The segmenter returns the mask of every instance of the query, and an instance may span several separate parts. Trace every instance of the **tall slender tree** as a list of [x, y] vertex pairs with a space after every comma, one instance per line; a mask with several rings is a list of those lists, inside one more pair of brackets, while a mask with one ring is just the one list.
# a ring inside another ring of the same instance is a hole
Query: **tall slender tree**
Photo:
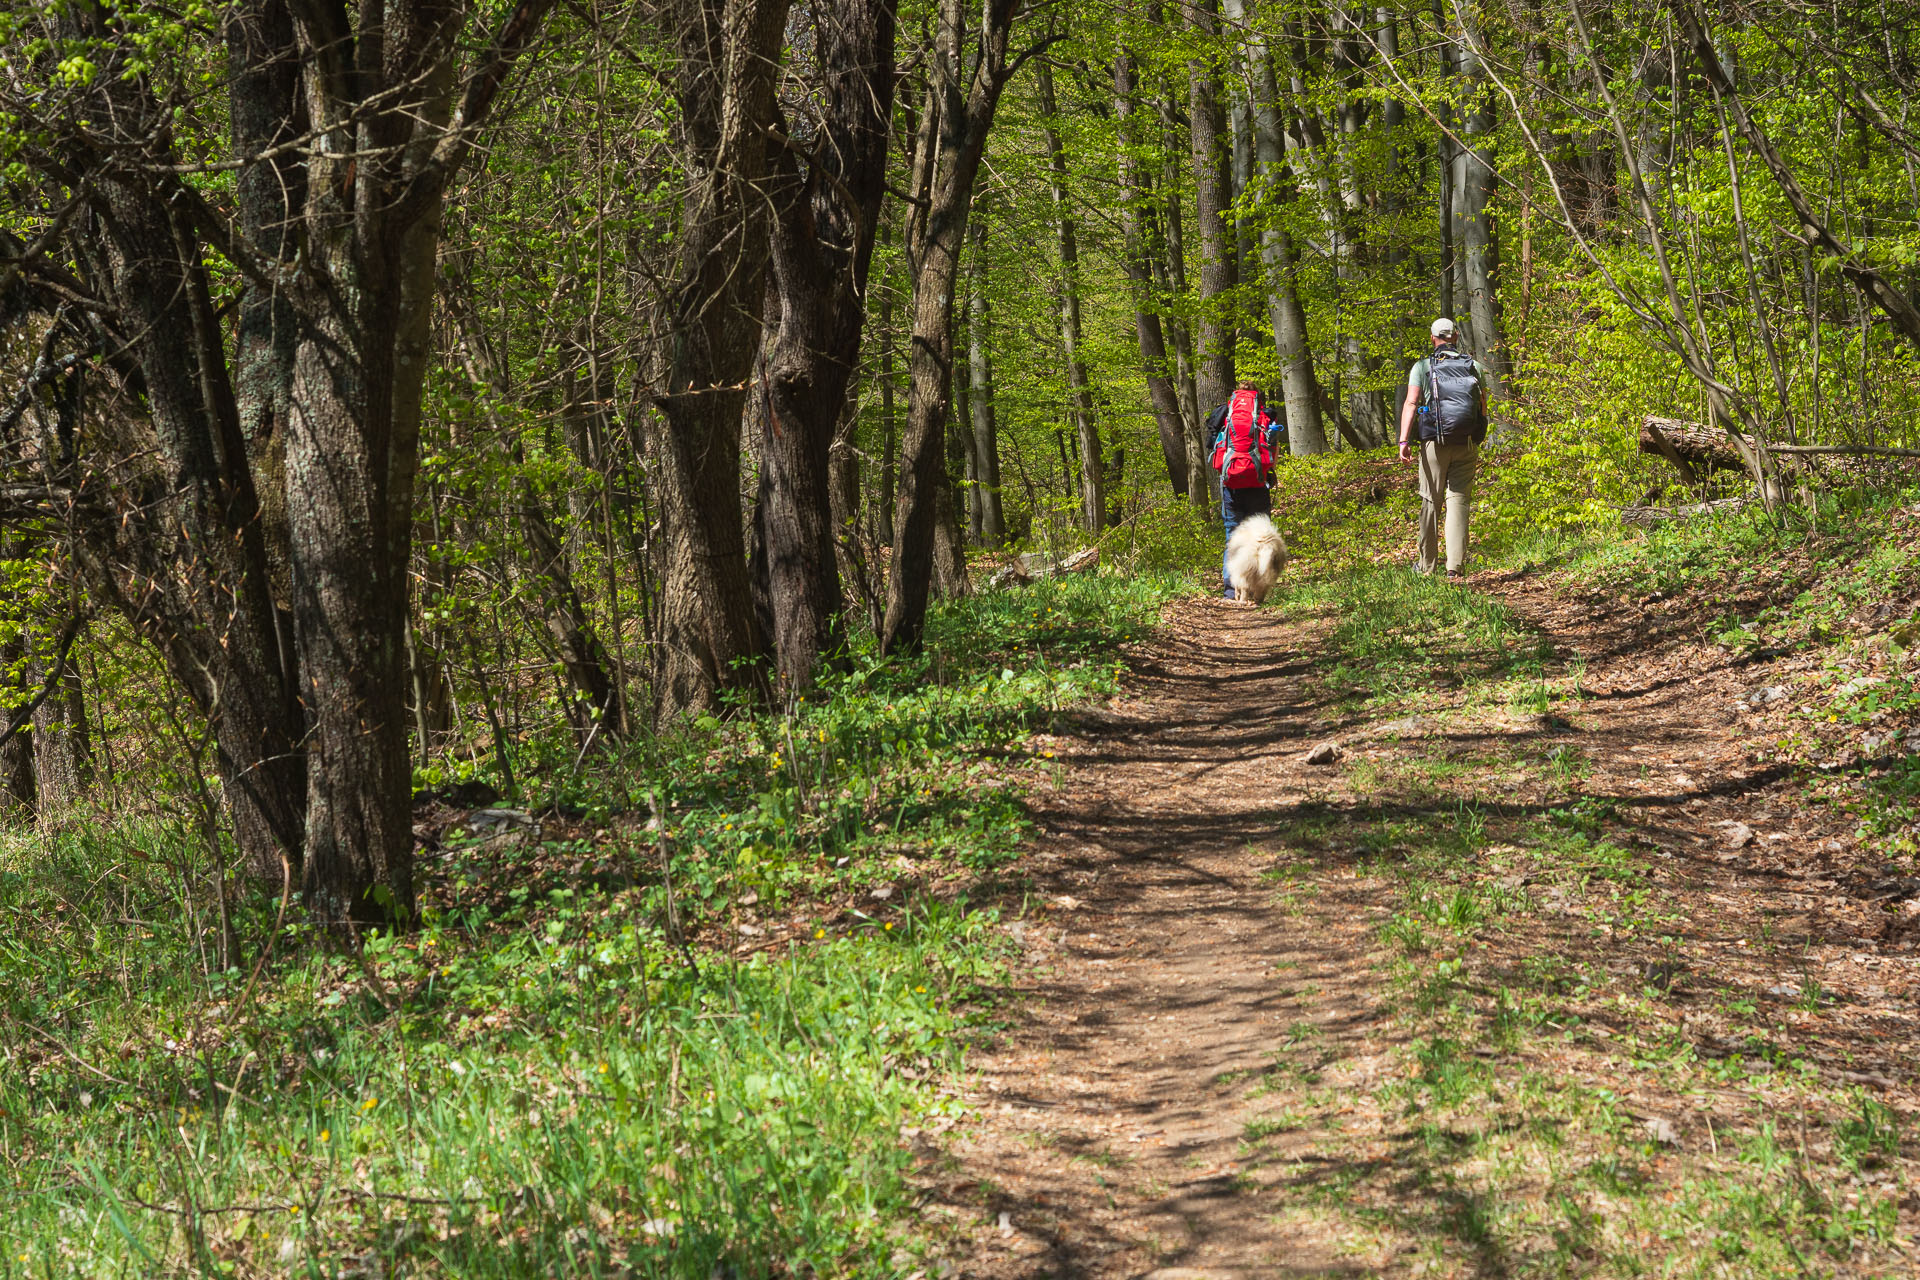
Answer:
[[1046, 60], [1036, 63], [1037, 89], [1047, 153], [1057, 253], [1060, 269], [1059, 322], [1060, 344], [1067, 377], [1068, 409], [1077, 447], [1082, 525], [1088, 532], [1097, 532], [1106, 522], [1105, 464], [1099, 427], [1094, 410], [1086, 365], [1082, 357], [1082, 284], [1075, 216], [1071, 207], [1065, 148], [1060, 134], [1052, 68]]
[[[1321, 392], [1313, 363], [1306, 318], [1298, 287], [1298, 255], [1292, 236], [1280, 219], [1269, 212], [1260, 239], [1272, 338], [1280, 367], [1290, 452], [1300, 456], [1326, 452], [1327, 444], [1321, 409]], [[1246, 34], [1242, 51], [1251, 106], [1250, 116], [1264, 195], [1271, 203], [1285, 204], [1293, 183], [1286, 167], [1277, 80], [1265, 35], [1249, 23], [1243, 0], [1223, 0], [1223, 13], [1230, 25]]]
[[1174, 496], [1185, 496], [1190, 482], [1185, 430], [1179, 398], [1175, 388], [1159, 305], [1151, 221], [1153, 206], [1150, 171], [1141, 163], [1140, 153], [1145, 144], [1139, 134], [1138, 88], [1133, 55], [1122, 47], [1114, 59], [1114, 110], [1119, 146], [1118, 169], [1123, 203], [1121, 213], [1124, 241], [1124, 265], [1129, 280], [1137, 340], [1152, 403], [1162, 455]]
[[[979, 31], [969, 40], [966, 5], [960, 0], [942, 0], [929, 67], [928, 96], [915, 153], [915, 212], [909, 227], [908, 252], [914, 271], [910, 395], [903, 451], [903, 471], [882, 640], [883, 653], [917, 651], [922, 639], [933, 574], [935, 524], [939, 517], [953, 366], [953, 298], [981, 159], [1002, 92], [1019, 60], [1008, 58], [1014, 0], [986, 0]], [[969, 67], [968, 44], [976, 45]]]
[[975, 472], [971, 494], [981, 540], [990, 546], [999, 546], [1007, 539], [1001, 489], [999, 449], [992, 356], [991, 304], [988, 295], [988, 252], [986, 223], [976, 218], [969, 228], [971, 247], [968, 275], [969, 404]]
[[[1189, 63], [1190, 81], [1189, 113], [1197, 227], [1201, 254], [1196, 397], [1202, 414], [1227, 400], [1235, 381], [1235, 351], [1238, 329], [1233, 313], [1233, 292], [1237, 284], [1237, 238], [1232, 224], [1232, 180], [1218, 70], [1209, 57], [1197, 57]], [[1217, 0], [1189, 0], [1186, 8], [1188, 28], [1202, 47], [1209, 50], [1219, 29]], [[1218, 505], [1218, 477], [1208, 468], [1202, 470], [1209, 479], [1210, 508]]]

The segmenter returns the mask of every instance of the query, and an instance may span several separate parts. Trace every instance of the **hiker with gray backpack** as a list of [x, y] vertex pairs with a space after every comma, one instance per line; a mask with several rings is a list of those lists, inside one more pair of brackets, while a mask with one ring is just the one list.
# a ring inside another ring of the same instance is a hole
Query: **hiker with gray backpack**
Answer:
[[1422, 501], [1419, 538], [1419, 572], [1432, 575], [1438, 565], [1440, 510], [1443, 493], [1447, 579], [1461, 580], [1468, 541], [1469, 508], [1479, 446], [1487, 432], [1486, 388], [1490, 375], [1484, 365], [1457, 349], [1457, 329], [1452, 319], [1440, 318], [1431, 325], [1432, 354], [1412, 364], [1400, 422], [1399, 459], [1411, 463], [1416, 439], [1419, 447], [1419, 489]]

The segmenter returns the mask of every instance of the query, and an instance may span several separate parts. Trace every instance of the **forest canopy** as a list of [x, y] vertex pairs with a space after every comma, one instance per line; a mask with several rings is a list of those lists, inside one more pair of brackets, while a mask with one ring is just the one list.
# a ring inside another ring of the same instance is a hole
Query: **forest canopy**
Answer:
[[[0, 771], [16, 810], [59, 815], [110, 777], [204, 779], [238, 869], [269, 892], [296, 885], [314, 918], [342, 931], [412, 918], [415, 792], [477, 777], [504, 792], [695, 716], [794, 703], [866, 646], [897, 656], [921, 649], [930, 599], [965, 596], [1000, 554], [1099, 548], [1136, 564], [1204, 564], [1218, 497], [1205, 418], [1243, 378], [1267, 389], [1305, 492], [1360, 475], [1310, 459], [1391, 445], [1408, 371], [1440, 314], [1489, 370], [1496, 425], [1481, 528], [1491, 536], [1609, 521], [1675, 477], [1638, 444], [1648, 416], [1697, 424], [1770, 512], [1797, 451], [1911, 446], [1919, 336], [1914, 22], [1904, 9], [1812, 4], [1115, 3], [690, 0], [680, 3], [255, 0], [180, 6], [13, 0], [0, 27], [6, 407], [0, 418], [0, 552], [9, 584], [0, 629]], [[1342, 539], [1306, 503], [1295, 542], [1334, 553]], [[1679, 469], [1704, 495], [1715, 466]]]

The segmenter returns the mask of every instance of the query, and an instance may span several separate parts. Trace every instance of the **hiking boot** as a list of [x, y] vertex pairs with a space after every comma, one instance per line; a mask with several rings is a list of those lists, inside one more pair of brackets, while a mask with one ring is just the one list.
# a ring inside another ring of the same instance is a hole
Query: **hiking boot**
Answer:
[[1446, 571], [1446, 581], [1451, 584], [1463, 584], [1465, 576], [1463, 570], [1458, 568], [1453, 568]]
[[1236, 600], [1236, 595], [1235, 590], [1230, 586], [1225, 586], [1222, 590], [1222, 598], [1229, 601]]

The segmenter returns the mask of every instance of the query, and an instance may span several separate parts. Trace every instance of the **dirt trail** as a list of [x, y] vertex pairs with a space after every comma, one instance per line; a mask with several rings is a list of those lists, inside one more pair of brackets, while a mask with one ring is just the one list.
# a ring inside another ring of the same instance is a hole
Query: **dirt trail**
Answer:
[[1302, 1220], [1276, 1220], [1257, 1192], [1276, 1181], [1314, 1178], [1312, 1166], [1282, 1174], [1250, 1169], [1241, 1148], [1248, 1129], [1282, 1121], [1285, 1101], [1265, 1085], [1276, 1045], [1312, 1034], [1361, 1087], [1386, 1029], [1377, 1015], [1376, 977], [1365, 963], [1379, 907], [1359, 885], [1316, 895], [1309, 915], [1301, 915], [1274, 878], [1276, 823], [1310, 803], [1326, 779], [1301, 760], [1325, 726], [1299, 636], [1273, 611], [1186, 601], [1172, 615], [1172, 639], [1143, 664], [1129, 698], [1057, 742], [1067, 773], [1060, 790], [1042, 800], [1039, 875], [1049, 895], [1044, 919], [1027, 940], [1037, 973], [1025, 989], [1030, 1016], [993, 1055], [976, 1059], [987, 1123], [971, 1128], [953, 1150], [960, 1167], [941, 1190], [987, 1205], [987, 1228], [963, 1274], [982, 1276], [1199, 1276], [1365, 1274]]
[[[1064, 767], [1058, 788], [1036, 798], [1041, 829], [1031, 863], [1045, 905], [1013, 928], [1026, 953], [1012, 1025], [992, 1051], [974, 1058], [973, 1120], [921, 1148], [931, 1211], [949, 1215], [960, 1256], [941, 1273], [984, 1278], [1208, 1278], [1508, 1272], [1514, 1267], [1476, 1218], [1486, 1207], [1434, 1152], [1434, 1134], [1381, 1101], [1380, 1085], [1407, 1075], [1412, 1030], [1387, 991], [1381, 928], [1396, 908], [1396, 887], [1339, 835], [1356, 806], [1355, 765], [1391, 773], [1417, 756], [1459, 759], [1560, 733], [1584, 752], [1584, 793], [1633, 798], [1665, 893], [1697, 921], [1661, 954], [1678, 1003], [1687, 970], [1762, 992], [1783, 973], [1823, 972], [1843, 1003], [1848, 981], [1892, 1002], [1816, 1028], [1834, 1071], [1883, 1086], [1909, 1079], [1920, 1028], [1905, 1008], [1920, 983], [1911, 958], [1850, 966], [1873, 922], [1848, 920], [1840, 839], [1795, 825], [1786, 781], [1751, 765], [1732, 706], [1755, 673], [1706, 663], [1675, 639], [1654, 647], [1645, 617], [1575, 621], [1531, 581], [1486, 582], [1560, 644], [1585, 653], [1594, 700], [1579, 726], [1468, 713], [1426, 741], [1402, 742], [1406, 727], [1345, 719], [1314, 674], [1321, 624], [1207, 601], [1181, 601], [1122, 701], [1080, 718], [1050, 744]], [[1591, 1035], [1570, 1036], [1551, 1070], [1612, 1082], [1629, 1117], [1656, 1116], [1661, 1141], [1709, 1160], [1753, 1098], [1737, 1091], [1679, 1101], [1610, 1059], [1609, 1029], [1596, 1017]], [[1482, 947], [1479, 963], [1497, 969], [1555, 949], [1639, 987], [1646, 962], [1631, 939], [1599, 938], [1558, 918], [1551, 903]], [[1793, 908], [1795, 892], [1811, 895], [1795, 957], [1761, 957], [1746, 946], [1754, 925]], [[1485, 800], [1510, 812], [1545, 810], [1549, 783], [1514, 774]], [[1704, 1008], [1668, 1013], [1711, 1053], [1715, 1023]], [[1739, 818], [1765, 829], [1730, 853], [1715, 825]], [[1332, 737], [1344, 743], [1339, 763], [1307, 765], [1308, 749]], [[1334, 834], [1303, 847], [1287, 838], [1305, 819]]]

